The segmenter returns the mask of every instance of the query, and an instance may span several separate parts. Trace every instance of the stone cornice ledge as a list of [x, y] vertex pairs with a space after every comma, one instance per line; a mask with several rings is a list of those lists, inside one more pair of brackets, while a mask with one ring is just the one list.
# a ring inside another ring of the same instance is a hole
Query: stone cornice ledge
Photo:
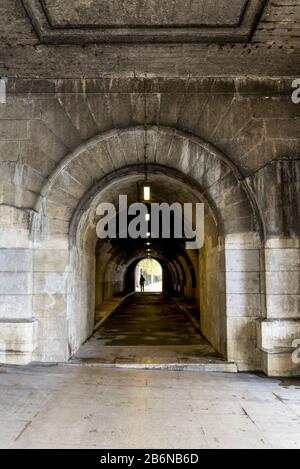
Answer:
[[28, 95], [41, 94], [90, 94], [113, 93], [201, 93], [205, 94], [209, 93], [218, 94], [231, 93], [236, 93], [240, 95], [251, 95], [266, 96], [287, 95], [291, 96], [293, 91], [292, 83], [296, 76], [286, 77], [204, 77], [206, 78], [190, 76], [183, 77], [171, 76], [164, 77], [154, 76], [156, 77], [130, 74], [132, 75], [120, 75], [104, 76], [96, 78], [79, 79], [59, 78], [23, 78], [13, 77], [9, 78], [7, 88], [7, 94], [14, 94]]

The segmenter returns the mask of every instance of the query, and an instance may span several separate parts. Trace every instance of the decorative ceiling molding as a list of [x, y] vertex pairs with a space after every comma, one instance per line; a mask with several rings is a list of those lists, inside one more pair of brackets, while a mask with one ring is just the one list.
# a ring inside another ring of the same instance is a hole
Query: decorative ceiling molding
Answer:
[[55, 44], [119, 43], [160, 43], [207, 42], [211, 43], [228, 42], [249, 42], [258, 23], [267, 0], [220, 0], [216, 1], [200, 0], [135, 0], [75, 0], [21, 0], [39, 38], [42, 43]]

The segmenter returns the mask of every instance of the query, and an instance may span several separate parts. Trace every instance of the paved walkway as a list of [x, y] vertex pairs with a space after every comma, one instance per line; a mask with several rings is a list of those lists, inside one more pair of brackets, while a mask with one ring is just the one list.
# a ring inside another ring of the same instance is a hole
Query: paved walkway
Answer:
[[189, 315], [167, 294], [149, 293], [135, 293], [124, 300], [96, 331], [92, 338], [83, 345], [70, 363], [75, 364], [82, 362], [95, 365], [143, 368], [160, 368], [177, 369], [223, 371], [231, 371], [236, 372], [236, 365], [227, 363], [222, 358], [197, 330]]
[[0, 448], [168, 448], [300, 448], [300, 380], [282, 382], [248, 374], [199, 373], [165, 371], [147, 371], [104, 369], [82, 366], [58, 365], [60, 366], [0, 367]]
[[184, 311], [180, 309], [172, 298], [166, 294], [160, 293], [146, 293], [136, 293], [127, 297], [97, 331], [96, 336], [101, 344], [129, 346], [134, 345], [198, 345], [205, 342], [203, 337], [197, 332], [193, 323]]

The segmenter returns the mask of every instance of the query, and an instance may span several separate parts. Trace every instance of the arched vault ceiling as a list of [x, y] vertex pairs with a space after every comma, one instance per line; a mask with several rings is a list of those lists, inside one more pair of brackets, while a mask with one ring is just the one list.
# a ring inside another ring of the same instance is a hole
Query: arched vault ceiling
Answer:
[[[36, 208], [41, 220], [46, 216], [51, 233], [68, 233], [70, 223], [76, 211], [90, 209], [92, 199], [97, 200], [97, 194], [114, 181], [118, 183], [121, 178], [137, 175], [144, 176], [144, 159], [145, 133], [143, 128], [137, 127], [118, 131], [107, 132], [81, 146], [65, 158], [54, 171], [44, 186]], [[196, 138], [173, 129], [172, 128], [149, 128], [147, 133], [149, 174], [154, 173], [169, 175], [176, 178], [176, 174], [188, 180], [190, 185], [196, 185], [204, 198], [215, 211], [228, 233], [254, 230], [258, 228], [259, 219], [254, 200], [246, 182], [237, 169], [223, 154], [210, 145]], [[164, 196], [169, 197], [167, 189], [163, 188]], [[184, 190], [181, 197], [187, 196]], [[114, 190], [118, 193], [117, 183]]]

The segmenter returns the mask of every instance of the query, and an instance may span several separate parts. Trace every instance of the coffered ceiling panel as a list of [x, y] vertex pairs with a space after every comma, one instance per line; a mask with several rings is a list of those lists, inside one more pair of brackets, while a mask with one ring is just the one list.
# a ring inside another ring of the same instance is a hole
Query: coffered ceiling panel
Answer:
[[45, 43], [79, 44], [86, 43], [142, 42], [248, 42], [254, 31], [267, 0], [22, 0], [25, 8], [41, 41]]

